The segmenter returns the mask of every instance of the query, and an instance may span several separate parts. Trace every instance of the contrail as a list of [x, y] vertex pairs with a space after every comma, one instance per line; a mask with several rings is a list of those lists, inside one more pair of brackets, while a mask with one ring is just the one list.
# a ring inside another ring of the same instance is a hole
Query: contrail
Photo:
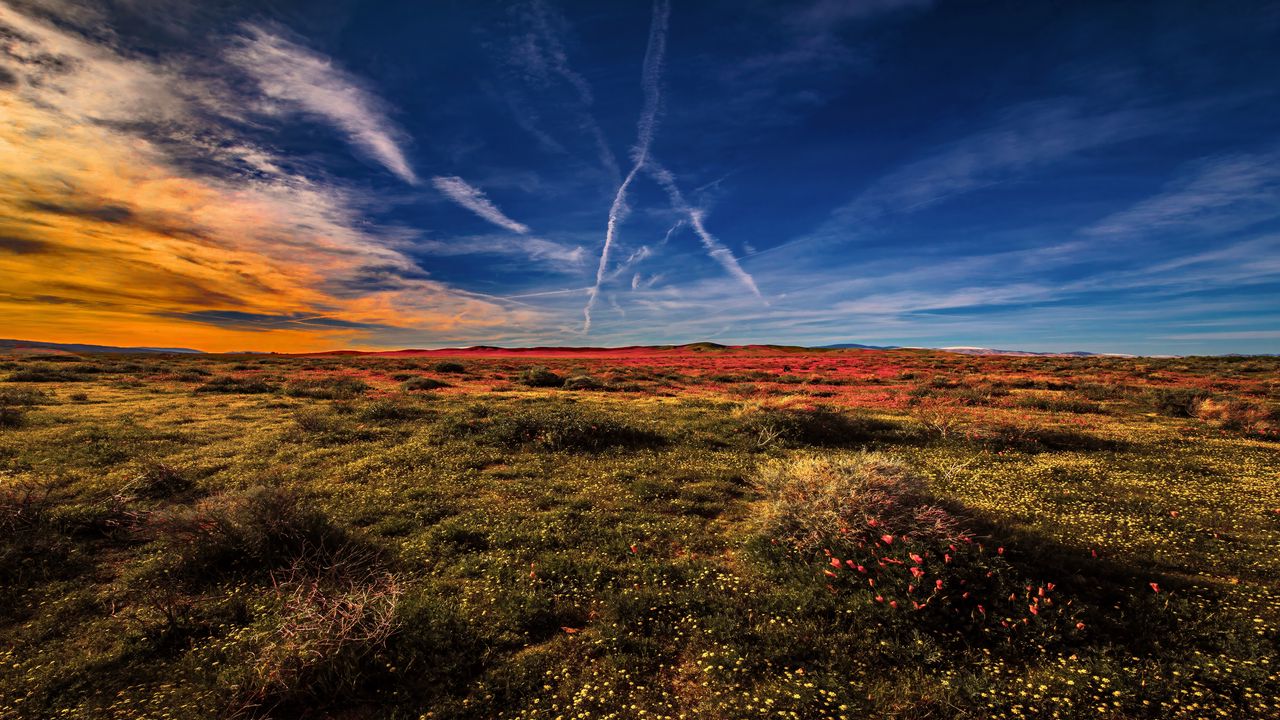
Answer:
[[704, 211], [689, 206], [675, 182], [674, 176], [664, 167], [655, 161], [650, 161], [645, 169], [667, 193], [673, 209], [687, 216], [690, 224], [710, 256], [717, 262], [733, 277], [739, 281], [758, 297], [762, 296], [752, 276], [744, 270], [730, 250], [706, 229], [703, 221]]
[[631, 183], [647, 162], [660, 106], [660, 76], [665, 53], [667, 26], [669, 14], [669, 0], [657, 0], [655, 4], [642, 72], [642, 86], [644, 93], [644, 102], [637, 126], [637, 140], [631, 151], [633, 166], [619, 186], [609, 212], [605, 239], [594, 285], [589, 292], [588, 301], [583, 310], [584, 315], [583, 334], [589, 333], [591, 326], [591, 313], [604, 280], [610, 251], [615, 239], [618, 225], [627, 213], [626, 194]]
[[610, 148], [599, 125], [589, 110], [594, 102], [593, 93], [587, 80], [569, 65], [567, 52], [559, 35], [552, 24], [552, 12], [542, 0], [535, 0], [531, 5], [533, 12], [533, 22], [538, 33], [546, 43], [552, 69], [574, 88], [583, 107], [581, 120], [583, 127], [590, 136], [596, 146], [599, 160], [615, 184], [620, 182], [621, 176], [616, 157]]

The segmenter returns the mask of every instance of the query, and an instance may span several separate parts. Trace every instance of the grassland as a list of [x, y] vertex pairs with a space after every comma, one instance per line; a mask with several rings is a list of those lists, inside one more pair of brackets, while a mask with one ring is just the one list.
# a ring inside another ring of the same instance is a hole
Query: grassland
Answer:
[[1140, 359], [971, 357], [920, 351], [693, 350], [576, 357], [13, 356], [0, 365], [0, 718], [338, 717], [343, 718], [1280, 718], [1280, 359], [1259, 358]]

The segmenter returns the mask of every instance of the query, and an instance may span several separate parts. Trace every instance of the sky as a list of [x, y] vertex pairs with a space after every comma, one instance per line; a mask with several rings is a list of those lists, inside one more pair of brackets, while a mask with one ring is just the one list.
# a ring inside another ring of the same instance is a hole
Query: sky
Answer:
[[1280, 351], [1280, 2], [967, 2], [940, 0], [375, 1], [339, 0], [0, 0], [0, 336], [40, 341], [264, 351], [554, 345], [607, 346], [693, 342], [993, 347], [1170, 355]]

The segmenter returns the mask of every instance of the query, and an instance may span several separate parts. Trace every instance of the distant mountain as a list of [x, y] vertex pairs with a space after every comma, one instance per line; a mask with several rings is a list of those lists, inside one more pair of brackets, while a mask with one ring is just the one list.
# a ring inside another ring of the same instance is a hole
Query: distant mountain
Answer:
[[1038, 357], [1046, 356], [1051, 357], [1130, 357], [1132, 356], [1110, 353], [1098, 353], [1082, 351], [1054, 352], [1044, 352], [1013, 350], [1008, 350], [974, 347], [943, 347], [934, 349], [949, 352], [970, 355], [992, 355]]
[[193, 349], [183, 348], [125, 347], [80, 344], [70, 344], [8, 339], [0, 339], [0, 352], [45, 351], [73, 353], [166, 353], [199, 354], [203, 351]]
[[883, 350], [900, 349], [900, 346], [879, 346], [851, 343], [842, 343], [838, 344], [834, 344], [818, 346], [814, 349], [856, 349]]

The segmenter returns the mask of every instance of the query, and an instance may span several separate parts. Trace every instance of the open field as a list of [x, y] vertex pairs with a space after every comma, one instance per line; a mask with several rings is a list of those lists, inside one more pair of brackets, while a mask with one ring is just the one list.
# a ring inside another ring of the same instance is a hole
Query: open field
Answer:
[[618, 353], [278, 356], [9, 356], [0, 371], [0, 718], [338, 717], [343, 718], [1280, 718], [1280, 358], [973, 357], [926, 351], [813, 351], [692, 347]]

